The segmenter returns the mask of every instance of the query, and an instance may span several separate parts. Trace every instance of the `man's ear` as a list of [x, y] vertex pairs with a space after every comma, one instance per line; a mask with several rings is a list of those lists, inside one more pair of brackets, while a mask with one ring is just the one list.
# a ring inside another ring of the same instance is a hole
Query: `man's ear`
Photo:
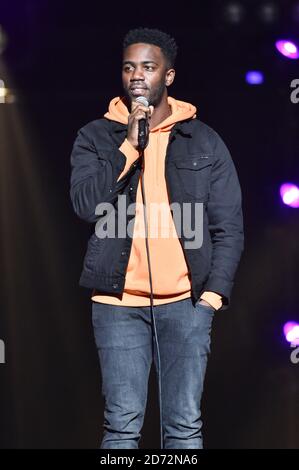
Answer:
[[170, 86], [173, 82], [175, 77], [175, 70], [173, 69], [168, 69], [166, 73], [165, 80], [165, 84], [166, 86]]

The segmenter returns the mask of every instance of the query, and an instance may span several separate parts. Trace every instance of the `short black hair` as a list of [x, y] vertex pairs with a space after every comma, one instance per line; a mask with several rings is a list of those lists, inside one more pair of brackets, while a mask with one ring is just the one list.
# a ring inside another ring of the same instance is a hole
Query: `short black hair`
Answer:
[[140, 27], [135, 29], [130, 30], [125, 36], [123, 43], [123, 51], [129, 46], [133, 44], [140, 43], [152, 44], [160, 47], [166, 59], [168, 67], [173, 67], [174, 65], [177, 53], [178, 47], [174, 38], [173, 38], [168, 34], [157, 29], [153, 29]]

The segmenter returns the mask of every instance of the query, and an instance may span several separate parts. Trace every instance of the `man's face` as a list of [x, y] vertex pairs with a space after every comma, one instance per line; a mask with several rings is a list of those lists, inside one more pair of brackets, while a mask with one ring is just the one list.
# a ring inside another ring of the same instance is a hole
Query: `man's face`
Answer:
[[162, 51], [158, 46], [142, 43], [137, 43], [129, 46], [125, 49], [123, 55], [122, 80], [125, 94], [129, 101], [133, 101], [139, 96], [144, 96], [148, 101], [150, 105], [156, 106], [160, 103], [167, 86], [173, 82], [175, 70], [167, 68], [167, 63]]

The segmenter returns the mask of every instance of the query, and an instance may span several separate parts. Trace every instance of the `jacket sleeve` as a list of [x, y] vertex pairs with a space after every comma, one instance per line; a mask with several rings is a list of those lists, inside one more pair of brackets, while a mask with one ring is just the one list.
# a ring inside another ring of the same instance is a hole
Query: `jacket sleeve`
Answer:
[[70, 160], [71, 166], [70, 191], [70, 196], [75, 213], [82, 219], [88, 222], [95, 222], [100, 218], [95, 213], [97, 205], [102, 202], [115, 204], [118, 195], [127, 183], [126, 179], [127, 173], [119, 182], [117, 181], [125, 166], [126, 162], [126, 157], [113, 142], [105, 125], [99, 122], [97, 131], [101, 138], [97, 134], [97, 141], [100, 140], [100, 144], [95, 145], [94, 138], [95, 131], [93, 122], [88, 124], [79, 130], [73, 146]]
[[209, 200], [207, 206], [209, 229], [212, 242], [212, 267], [207, 281], [205, 285], [205, 290], [215, 292], [223, 296], [223, 304], [220, 310], [226, 310], [230, 301], [230, 296], [234, 281], [234, 277], [244, 248], [243, 216], [242, 209], [242, 201], [241, 190], [237, 173], [231, 156], [226, 146], [223, 141], [216, 132], [216, 145], [214, 150], [215, 158], [215, 162], [212, 169]]

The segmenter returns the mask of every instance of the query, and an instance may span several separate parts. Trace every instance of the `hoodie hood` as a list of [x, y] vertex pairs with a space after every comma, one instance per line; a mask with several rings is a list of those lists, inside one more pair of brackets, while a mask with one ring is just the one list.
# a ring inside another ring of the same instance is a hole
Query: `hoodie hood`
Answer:
[[[188, 102], [180, 101], [168, 96], [168, 103], [171, 108], [172, 114], [163, 121], [153, 128], [152, 128], [150, 132], [161, 131], [169, 131], [174, 124], [180, 121], [192, 118], [196, 118], [196, 107]], [[114, 97], [110, 102], [109, 106], [108, 111], [104, 116], [105, 118], [122, 123], [128, 125], [128, 120], [129, 112], [127, 107], [124, 102], [124, 98], [120, 97]]]

